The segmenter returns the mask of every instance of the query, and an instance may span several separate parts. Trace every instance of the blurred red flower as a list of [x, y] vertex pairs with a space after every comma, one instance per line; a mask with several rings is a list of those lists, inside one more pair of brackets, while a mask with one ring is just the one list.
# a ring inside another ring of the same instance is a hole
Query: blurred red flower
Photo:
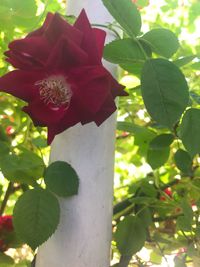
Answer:
[[5, 251], [9, 248], [10, 242], [11, 244], [12, 239], [9, 238], [7, 241], [7, 236], [11, 234], [14, 230], [12, 220], [12, 216], [8, 215], [3, 215], [5, 216], [0, 216], [0, 252], [4, 252]]
[[99, 29], [92, 28], [89, 22], [85, 11], [83, 10], [73, 26], [69, 25], [59, 14], [48, 14], [42, 27], [31, 33], [23, 39], [10, 42], [9, 49], [6, 53], [8, 63], [9, 62], [18, 69], [7, 74], [0, 78], [0, 89], [21, 99], [29, 103], [23, 109], [32, 119], [36, 126], [48, 126], [48, 143], [50, 144], [56, 135], [62, 132], [66, 129], [78, 123], [85, 124], [93, 121], [99, 126], [117, 109], [114, 100], [116, 96], [128, 95], [123, 91], [124, 87], [118, 83], [104, 67], [101, 62], [105, 39], [105, 32]]
[[169, 187], [164, 190], [165, 194], [166, 194], [170, 197], [172, 197], [172, 191], [170, 187]]
[[12, 216], [10, 215], [3, 215], [5, 216], [0, 216], [0, 231], [3, 231], [1, 230], [9, 232], [13, 231], [13, 229]]
[[167, 188], [163, 190], [165, 191], [162, 191], [166, 194], [161, 196], [160, 197], [161, 202], [162, 201], [166, 201], [167, 199], [165, 195], [168, 195], [168, 197], [172, 198], [172, 191], [170, 187]]
[[6, 134], [10, 136], [11, 135], [13, 134], [15, 130], [14, 129], [12, 126], [7, 126], [6, 129]]

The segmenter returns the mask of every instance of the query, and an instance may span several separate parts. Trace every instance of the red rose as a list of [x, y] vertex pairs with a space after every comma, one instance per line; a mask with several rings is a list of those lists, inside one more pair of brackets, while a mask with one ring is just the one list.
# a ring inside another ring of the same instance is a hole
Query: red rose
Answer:
[[22, 109], [29, 114], [35, 125], [48, 127], [48, 143], [51, 143], [55, 135], [78, 123], [85, 124], [94, 121], [98, 126], [104, 121], [117, 109], [114, 100], [116, 96], [126, 95], [123, 86], [119, 84], [103, 66], [101, 62], [105, 38], [105, 32], [99, 29], [92, 29], [84, 9], [73, 26], [69, 24], [61, 17], [57, 14], [48, 14], [43, 26], [37, 30], [29, 34], [26, 38], [12, 42], [9, 46], [10, 50], [6, 52], [7, 59], [17, 70], [11, 72], [0, 78], [0, 89], [17, 97], [25, 101], [29, 104]]

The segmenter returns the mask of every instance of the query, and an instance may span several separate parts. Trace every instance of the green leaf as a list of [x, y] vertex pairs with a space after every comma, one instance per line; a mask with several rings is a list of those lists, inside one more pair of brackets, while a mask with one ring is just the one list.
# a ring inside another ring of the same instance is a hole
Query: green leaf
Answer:
[[181, 206], [184, 216], [188, 218], [186, 219], [191, 222], [192, 222], [193, 218], [193, 211], [190, 204], [188, 203], [187, 199], [183, 199], [181, 202]]
[[142, 94], [146, 108], [149, 113], [155, 121], [170, 128], [177, 122], [188, 104], [189, 100], [188, 86], [185, 78], [181, 71], [171, 62], [167, 60], [163, 59], [151, 59], [146, 62], [142, 70], [141, 85]]
[[160, 167], [165, 164], [165, 163], [168, 159], [170, 151], [169, 147], [173, 141], [174, 140], [174, 136], [171, 134], [162, 134], [157, 136], [150, 142], [149, 147], [147, 154], [147, 161], [153, 169], [159, 168]]
[[37, 147], [42, 148], [47, 147], [47, 140], [43, 137], [40, 136], [32, 140], [32, 143]]
[[150, 146], [153, 149], [160, 149], [165, 148], [170, 146], [174, 140], [174, 136], [171, 134], [161, 134], [157, 136], [151, 141]]
[[151, 204], [156, 202], [157, 200], [155, 198], [151, 197], [135, 197], [130, 200], [130, 201], [135, 204]]
[[103, 3], [110, 13], [115, 19], [126, 31], [132, 38], [132, 36], [136, 36], [140, 33], [141, 25], [141, 16], [135, 4], [133, 4], [131, 0], [101, 0], [104, 2]]
[[191, 156], [192, 158], [195, 154], [200, 153], [200, 109], [190, 108], [185, 113], [183, 117], [182, 122], [179, 129], [179, 134], [185, 147]]
[[168, 58], [172, 56], [177, 50], [179, 46], [179, 42], [175, 34], [169, 30], [167, 29], [161, 28], [159, 29], [154, 29], [148, 32], [141, 37], [141, 39], [145, 40], [151, 47], [154, 52], [160, 55]]
[[152, 56], [152, 49], [150, 45], [144, 40], [143, 39], [139, 39], [138, 41], [139, 43], [142, 47], [146, 55], [145, 56], [145, 60], [147, 57], [151, 58]]
[[146, 153], [149, 143], [155, 136], [156, 135], [155, 132], [149, 129], [145, 126], [140, 126], [133, 123], [125, 122], [118, 122], [117, 125], [117, 129], [123, 131], [133, 134], [134, 138], [134, 144], [139, 147], [139, 153], [145, 154], [146, 156]]
[[144, 63], [136, 62], [135, 63], [125, 64], [120, 64], [120, 67], [125, 70], [132, 74], [133, 74], [138, 77], [142, 76], [141, 75], [142, 70]]
[[119, 64], [127, 64], [134, 63], [138, 61], [145, 60], [144, 54], [142, 52], [137, 42], [131, 39], [126, 38], [128, 39], [117, 40], [110, 43], [105, 46], [104, 51], [104, 58], [108, 61]]
[[34, 250], [40, 245], [46, 241], [55, 231], [59, 223], [60, 209], [58, 201], [56, 197], [48, 191], [40, 189], [30, 190], [25, 192], [18, 200], [14, 208], [13, 219], [14, 227], [16, 232], [20, 239], [26, 243]]
[[17, 264], [14, 265], [14, 267], [33, 267], [33, 265], [30, 261], [24, 260], [26, 261], [21, 261]]
[[146, 238], [146, 231], [140, 218], [132, 216], [127, 216], [124, 220], [119, 223], [115, 234], [115, 238], [117, 243], [117, 247], [122, 255], [132, 255], [139, 251], [144, 245]]
[[180, 171], [181, 169], [181, 171], [186, 174], [190, 174], [192, 169], [192, 159], [188, 153], [188, 152], [185, 151], [181, 149], [177, 150], [174, 156], [175, 161], [176, 165]]
[[139, 135], [143, 138], [145, 138], [145, 141], [150, 140], [155, 137], [155, 132], [149, 129], [145, 126], [140, 126], [133, 123], [127, 122], [118, 121], [117, 124], [117, 128], [118, 130], [128, 132], [133, 134], [134, 135]]
[[148, 180], [144, 179], [143, 180], [140, 187], [139, 191], [137, 195], [140, 196], [145, 196], [157, 198], [158, 192], [157, 194], [157, 189], [156, 189], [154, 184], [150, 184]]
[[142, 220], [145, 227], [147, 227], [151, 225], [152, 221], [152, 215], [150, 209], [147, 207], [141, 207], [141, 210], [138, 212], [137, 216]]
[[158, 149], [154, 149], [150, 147], [148, 151], [147, 152], [147, 161], [152, 168], [153, 169], [159, 168], [160, 167], [164, 165], [167, 161], [169, 157], [170, 150], [169, 147], [166, 147]]
[[188, 219], [186, 216], [182, 215], [183, 216], [179, 216], [177, 219], [177, 229], [179, 229], [183, 231], [187, 231], [187, 232], [191, 231], [191, 221], [189, 220]]
[[189, 63], [194, 59], [197, 57], [193, 55], [189, 56], [183, 57], [172, 62], [177, 66], [180, 67], [184, 66]]
[[53, 163], [46, 169], [44, 177], [47, 188], [59, 196], [64, 197], [75, 195], [78, 193], [79, 181], [78, 175], [77, 174], [73, 168], [67, 163], [63, 161], [57, 161]]
[[3, 158], [0, 161], [0, 167], [3, 174], [9, 181], [16, 182], [25, 183], [33, 185], [35, 184], [35, 181], [43, 176], [44, 169], [45, 167], [43, 161], [39, 156], [32, 152], [27, 150], [24, 150], [21, 154], [17, 155], [7, 155]]
[[8, 143], [4, 141], [0, 141], [0, 160], [5, 157], [5, 156], [9, 154], [10, 150], [10, 147], [9, 143]]
[[187, 199], [182, 199], [181, 203], [180, 204], [180, 205], [182, 209], [183, 215], [179, 217], [178, 216], [177, 223], [177, 228], [182, 230], [185, 231], [191, 231], [193, 218], [193, 211], [190, 204], [188, 203]]

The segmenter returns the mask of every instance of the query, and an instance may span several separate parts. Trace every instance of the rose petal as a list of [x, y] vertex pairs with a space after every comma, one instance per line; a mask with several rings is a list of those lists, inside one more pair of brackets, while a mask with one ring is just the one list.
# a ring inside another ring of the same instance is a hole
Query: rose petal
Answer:
[[58, 13], [56, 13], [51, 20], [47, 28], [44, 32], [45, 37], [47, 38], [49, 42], [53, 45], [60, 39], [62, 35], [66, 36], [67, 38], [78, 45], [81, 43], [82, 39], [82, 33], [77, 29], [64, 20]]
[[118, 96], [128, 96], [128, 94], [125, 90], [124, 92], [125, 86], [122, 85], [118, 83], [116, 79], [114, 79], [112, 75], [108, 72], [107, 73], [110, 78], [109, 77], [110, 83], [111, 93], [114, 99], [115, 98]]
[[[97, 33], [93, 31], [84, 9], [83, 9], [75, 23], [74, 26], [75, 27], [80, 30], [83, 34], [83, 37], [81, 45], [82, 49], [88, 53], [89, 57], [89, 62], [91, 65], [96, 64], [101, 64], [101, 62], [100, 51], [103, 49], [102, 44], [102, 35], [101, 38], [98, 36], [97, 37]], [[97, 43], [98, 41], [98, 45]]]
[[6, 61], [10, 63], [13, 67], [18, 68], [24, 70], [29, 70], [41, 68], [42, 66], [41, 62], [40, 62], [35, 59], [31, 57], [23, 56], [22, 55], [17, 53], [18, 52], [14, 52], [10, 50], [8, 52], [7, 50], [4, 54], [7, 56]]
[[0, 90], [13, 95], [25, 101], [29, 101], [37, 97], [38, 95], [38, 91], [36, 90], [34, 85], [36, 81], [42, 80], [44, 76], [44, 72], [30, 72], [18, 70], [14, 71], [10, 72], [0, 78]]
[[28, 66], [29, 68], [31, 67], [36, 68], [44, 66], [50, 52], [51, 47], [47, 41], [44, 37], [32, 37], [28, 38], [25, 38], [20, 40], [16, 40], [10, 43], [9, 46], [10, 51], [5, 52], [8, 57], [9, 55], [8, 61], [14, 63], [14, 67], [21, 68], [26, 70]]
[[102, 66], [97, 66], [93, 67], [85, 67], [77, 68], [71, 71], [70, 72], [68, 77], [70, 82], [75, 85], [74, 92], [75, 96], [89, 112], [95, 113], [100, 109], [106, 98], [109, 93], [110, 95], [110, 81], [106, 71], [105, 70]]
[[100, 125], [115, 112], [117, 108], [116, 107], [115, 102], [113, 100], [111, 96], [109, 97], [108, 97], [104, 103], [104, 104], [102, 108], [99, 112], [95, 114], [94, 120], [95, 122], [98, 126]]
[[33, 121], [36, 126], [48, 126], [52, 124], [54, 124], [60, 121], [66, 112], [66, 110], [64, 107], [60, 107], [56, 109], [53, 109], [47, 105], [40, 99], [36, 99], [35, 101], [30, 102], [28, 106], [24, 107], [23, 110], [24, 111], [31, 117]]
[[48, 130], [48, 144], [50, 144], [53, 140], [55, 136], [56, 135], [75, 125], [80, 122], [80, 118], [73, 102], [73, 99], [71, 103], [71, 104], [67, 110], [66, 111], [62, 119], [56, 123], [51, 125], [49, 125]]
[[67, 71], [68, 68], [72, 68], [74, 67], [83, 65], [87, 63], [88, 59], [88, 55], [73, 42], [71, 42], [68, 38], [62, 37], [52, 51], [50, 56], [49, 57], [46, 68], [49, 69], [62, 69], [66, 71]]

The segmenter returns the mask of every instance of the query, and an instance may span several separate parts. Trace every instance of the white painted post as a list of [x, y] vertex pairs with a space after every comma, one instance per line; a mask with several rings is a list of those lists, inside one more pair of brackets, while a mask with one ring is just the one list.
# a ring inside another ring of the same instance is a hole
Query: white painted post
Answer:
[[[36, 262], [36, 267], [110, 267], [110, 251], [112, 219], [113, 181], [114, 149], [116, 116], [114, 114], [98, 128], [94, 123], [83, 126], [79, 124], [67, 130], [55, 138], [52, 146], [51, 157], [51, 162], [58, 160], [62, 160], [71, 164], [78, 173], [80, 180], [79, 194], [70, 198], [64, 199], [60, 199], [61, 211], [61, 219], [60, 224], [55, 234], [43, 245], [39, 249]], [[68, 0], [68, 14], [73, 14], [77, 16], [84, 7], [91, 22], [103, 24], [112, 20], [112, 19], [102, 4], [101, 0]], [[117, 70], [114, 66], [105, 66], [110, 69], [113, 73]]]

